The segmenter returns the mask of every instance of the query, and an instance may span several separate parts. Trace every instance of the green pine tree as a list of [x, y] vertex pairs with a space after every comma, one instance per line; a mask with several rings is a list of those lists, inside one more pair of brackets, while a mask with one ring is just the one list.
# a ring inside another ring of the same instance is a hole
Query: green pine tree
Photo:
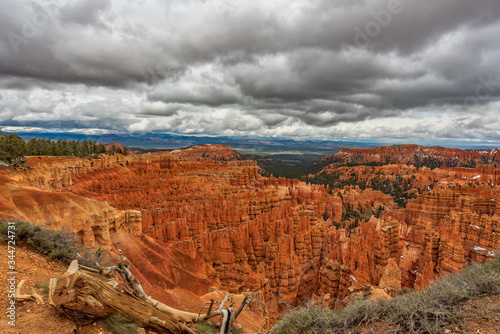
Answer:
[[17, 162], [21, 161], [24, 157], [26, 151], [25, 144], [24, 140], [19, 136], [15, 134], [7, 134], [5, 135], [1, 134], [2, 139], [0, 143], [0, 155], [1, 159], [10, 163]]

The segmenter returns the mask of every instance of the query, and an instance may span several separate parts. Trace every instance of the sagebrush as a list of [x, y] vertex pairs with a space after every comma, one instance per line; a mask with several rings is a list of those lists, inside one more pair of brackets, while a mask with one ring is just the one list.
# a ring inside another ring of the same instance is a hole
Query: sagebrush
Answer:
[[[86, 248], [80, 243], [76, 234], [68, 228], [62, 228], [59, 230], [50, 230], [44, 225], [36, 225], [28, 222], [20, 221], [15, 222], [15, 239], [16, 243], [24, 243], [35, 252], [45, 255], [54, 260], [68, 264], [74, 259], [78, 259], [80, 264], [90, 267], [97, 268], [95, 264], [97, 262], [103, 265], [107, 265], [113, 262], [105, 251], [100, 248], [96, 250]], [[8, 232], [8, 222], [4, 220], [0, 220], [0, 240], [6, 243]]]
[[[25, 242], [33, 251], [47, 256], [52, 259], [68, 263], [73, 259], [75, 259], [80, 249], [77, 238], [71, 230], [63, 228], [57, 231], [47, 229], [43, 226], [31, 224], [32, 223], [21, 221], [17, 221], [15, 225], [15, 238], [16, 242]], [[0, 220], [0, 233], [3, 239], [4, 241], [8, 233], [8, 224], [6, 221]]]

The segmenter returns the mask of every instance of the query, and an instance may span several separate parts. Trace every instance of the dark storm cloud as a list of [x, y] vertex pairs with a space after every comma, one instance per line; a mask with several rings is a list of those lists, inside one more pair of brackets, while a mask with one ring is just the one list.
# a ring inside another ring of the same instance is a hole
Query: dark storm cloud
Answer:
[[236, 103], [238, 102], [239, 98], [230, 92], [225, 92], [219, 89], [212, 87], [201, 87], [197, 90], [188, 91], [186, 90], [178, 90], [155, 92], [148, 95], [148, 99], [151, 101], [161, 101], [171, 103], [180, 103], [196, 105], [205, 105], [213, 107]]
[[125, 24], [117, 24], [110, 14], [110, 2], [81, 0], [76, 2], [59, 0], [52, 3], [47, 1], [38, 3], [27, 2], [1, 3], [0, 24], [2, 35], [0, 47], [0, 73], [5, 76], [65, 83], [84, 84], [91, 86], [129, 86], [137, 82], [149, 82], [185, 70], [175, 61], [171, 62], [167, 59], [162, 59], [155, 45], [151, 45], [139, 36], [139, 29], [134, 29]]
[[[0, 123], [5, 126], [68, 125], [130, 131], [165, 130], [192, 133], [269, 135], [280, 136], [391, 136], [398, 138], [405, 134], [417, 138], [432, 136], [497, 138], [500, 122], [495, 113], [500, 95], [500, 74], [497, 70], [500, 48], [496, 40], [500, 30], [500, 2], [496, 0], [445, 0], [298, 1], [278, 0], [274, 2], [233, 0], [187, 1], [49, 0], [37, 2], [0, 0]], [[422, 120], [447, 124], [428, 127], [420, 134]], [[459, 118], [464, 114], [470, 115], [465, 121]]]

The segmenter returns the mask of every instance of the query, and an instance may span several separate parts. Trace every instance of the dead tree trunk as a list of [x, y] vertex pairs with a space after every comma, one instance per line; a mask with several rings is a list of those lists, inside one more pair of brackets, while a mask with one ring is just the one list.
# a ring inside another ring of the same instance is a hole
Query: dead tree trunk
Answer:
[[53, 293], [53, 301], [56, 307], [66, 309], [74, 310], [98, 317], [103, 318], [109, 315], [119, 313], [133, 321], [156, 330], [162, 333], [185, 334], [191, 334], [194, 332], [173, 318], [170, 314], [160, 311], [147, 301], [126, 292], [120, 292], [115, 287], [115, 281], [101, 277], [103, 276], [81, 270], [71, 273], [65, 273], [61, 278]]
[[[80, 268], [76, 259], [72, 263], [57, 285], [51, 284], [49, 294], [49, 303], [58, 308], [74, 310], [98, 317], [105, 317], [112, 314], [119, 313], [135, 322], [154, 329], [161, 333], [185, 334], [193, 334], [195, 333], [184, 324], [207, 320], [217, 316], [221, 316], [221, 328], [220, 333], [229, 334], [232, 324], [246, 305], [252, 301], [248, 296], [245, 297], [237, 311], [233, 311], [232, 307], [234, 303], [227, 293], [221, 302], [211, 302], [205, 315], [181, 311], [168, 306], [146, 295], [137, 279], [129, 270], [130, 264], [126, 265], [124, 254], [120, 250], [120, 262], [115, 266], [107, 268], [98, 266], [99, 270], [84, 267]], [[122, 278], [126, 291], [120, 291], [118, 282], [112, 279], [116, 271]], [[212, 308], [216, 303], [220, 303], [219, 307], [212, 313]], [[225, 305], [229, 300], [229, 306]], [[101, 276], [99, 272], [107, 277]]]

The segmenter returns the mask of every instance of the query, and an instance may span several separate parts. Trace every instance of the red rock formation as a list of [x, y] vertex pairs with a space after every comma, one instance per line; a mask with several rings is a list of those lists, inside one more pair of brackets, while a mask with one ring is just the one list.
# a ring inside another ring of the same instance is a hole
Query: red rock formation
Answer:
[[112, 142], [112, 143], [105, 144], [105, 147], [106, 151], [112, 151], [114, 147], [115, 150], [119, 149], [123, 151], [124, 147], [119, 143], [117, 142]]
[[[366, 242], [366, 238], [376, 240], [378, 233], [376, 220], [368, 224], [361, 235], [341, 233], [332, 227], [332, 221], [342, 221], [343, 203], [368, 212], [381, 205], [389, 208], [393, 206], [392, 198], [377, 191], [346, 188], [340, 192], [342, 198], [331, 195], [325, 187], [308, 185], [297, 180], [293, 180], [259, 177], [255, 162], [233, 161], [226, 163], [214, 163], [212, 157], [206, 158], [190, 155], [181, 157], [179, 152], [173, 152], [178, 159], [171, 168], [161, 168], [157, 159], [165, 159], [166, 155], [150, 159], [146, 162], [129, 161], [125, 168], [94, 169], [76, 176], [70, 189], [76, 193], [107, 201], [119, 209], [135, 208], [141, 210], [144, 234], [173, 245], [184, 252], [194, 248], [215, 271], [223, 289], [235, 292], [242, 292], [249, 288], [262, 291], [269, 305], [280, 303], [280, 308], [307, 299], [314, 293], [345, 297], [355, 280], [350, 276], [353, 272], [366, 284], [378, 284], [381, 274], [394, 247], [392, 238], [389, 245], [378, 242]], [[324, 263], [329, 263], [331, 258], [347, 268], [340, 282], [327, 283], [324, 278], [327, 273]], [[341, 238], [344, 251], [338, 254], [332, 250], [337, 248]], [[373, 245], [378, 247], [378, 259], [374, 258]], [[365, 253], [371, 254], [369, 260]]]
[[[0, 168], [0, 213], [4, 218], [23, 219], [39, 224], [49, 221], [48, 227], [57, 229], [63, 226], [73, 229], [81, 238], [82, 242], [91, 247], [98, 245], [112, 252], [119, 248], [123, 250], [128, 259], [134, 263], [132, 269], [151, 295], [181, 309], [198, 312], [202, 304], [214, 297], [222, 299], [223, 292], [210, 292], [214, 286], [220, 287], [219, 274], [198, 254], [197, 245], [190, 240], [184, 242], [178, 240], [183, 238], [179, 235], [172, 236], [173, 242], [167, 244], [142, 235], [141, 211], [135, 210], [117, 210], [105, 202], [80, 196], [67, 191], [59, 192], [53, 191], [61, 188], [60, 179], [69, 179], [65, 186], [73, 187], [74, 183], [83, 188], [95, 185], [87, 177], [95, 178], [124, 175], [130, 170], [124, 166], [129, 164], [140, 173], [154, 170], [160, 173], [175, 167], [176, 163], [171, 164], [162, 157], [155, 163], [154, 168], [149, 168], [151, 155], [105, 162], [109, 157], [101, 157], [101, 163], [85, 159], [63, 158], [43, 158], [28, 162], [28, 170], [15, 170], [11, 168]], [[256, 331], [268, 325], [268, 317], [265, 302], [262, 294], [255, 292], [257, 301], [244, 311], [238, 322], [249, 330]], [[246, 165], [241, 173], [251, 177], [256, 176]], [[236, 303], [243, 298], [237, 285], [235, 299]], [[112, 184], [108, 189], [116, 189], [116, 184]], [[43, 190], [32, 185], [51, 190]], [[259, 279], [266, 279], [264, 274]]]
[[0, 174], [0, 212], [3, 218], [28, 221], [37, 224], [47, 223], [47, 228], [58, 229], [64, 226], [73, 229], [85, 244], [90, 246], [111, 244], [110, 233], [125, 234], [140, 236], [142, 232], [140, 211], [135, 210], [119, 211], [105, 203], [79, 196], [72, 193], [60, 193], [41, 190], [27, 186], [20, 182]]
[[187, 148], [175, 150], [170, 153], [184, 160], [198, 161], [203, 160], [205, 161], [210, 160], [217, 162], [224, 162], [238, 160], [245, 160], [240, 154], [228, 146], [220, 144], [215, 144], [211, 145], [195, 145]]
[[438, 167], [442, 165], [450, 167], [465, 166], [472, 167], [477, 164], [492, 163], [496, 163], [500, 162], [500, 155], [498, 149], [484, 150], [466, 150], [447, 148], [434, 146], [430, 147], [415, 145], [392, 145], [366, 149], [364, 148], [341, 148], [339, 152], [324, 159], [331, 159], [340, 160], [346, 163], [367, 164], [378, 164], [383, 165], [401, 163], [418, 166], [425, 166], [434, 165]]
[[[313, 297], [332, 307], [338, 306], [336, 301], [355, 293], [370, 293], [385, 298], [384, 289], [391, 294], [400, 287], [423, 287], [432, 279], [461, 268], [469, 259], [484, 261], [499, 249], [498, 166], [478, 165], [473, 168], [428, 168], [394, 164], [385, 166], [329, 166], [325, 171], [335, 172], [341, 178], [369, 181], [378, 178], [407, 180], [420, 196], [404, 209], [397, 209], [391, 196], [369, 188], [362, 190], [355, 186], [335, 189], [294, 180], [260, 177], [256, 162], [241, 160], [235, 151], [221, 145], [210, 145], [158, 154], [103, 157], [98, 159], [54, 158], [29, 158], [30, 171], [1, 170], [3, 186], [0, 198], [0, 211], [31, 220], [37, 215], [45, 218], [52, 211], [61, 222], [69, 214], [82, 220], [73, 224], [86, 242], [114, 245], [121, 248], [136, 265], [138, 274], [174, 305], [182, 300], [197, 302], [212, 286], [235, 293], [244, 293], [248, 290], [262, 295], [263, 305], [272, 323], [287, 304], [293, 305]], [[362, 214], [361, 218], [345, 217], [346, 209]], [[22, 201], [13, 201], [16, 191], [23, 192]], [[41, 209], [29, 215], [31, 205]], [[379, 218], [371, 217], [376, 212], [384, 214]]]
[[353, 210], [361, 212], [367, 212], [371, 213], [376, 211], [380, 207], [390, 210], [395, 209], [394, 204], [393, 198], [389, 195], [385, 194], [380, 191], [375, 191], [370, 188], [362, 190], [358, 187], [351, 187], [347, 186], [343, 189], [338, 191], [337, 193], [342, 199], [342, 203], [346, 206]]
[[387, 265], [384, 270], [384, 272], [379, 284], [382, 289], [386, 289], [390, 291], [401, 291], [401, 271], [395, 259], [394, 258], [390, 258]]
[[438, 189], [423, 195], [408, 204], [404, 217], [405, 231], [400, 237], [406, 242], [402, 255], [406, 259], [399, 264], [403, 270], [403, 281], [410, 285], [415, 278], [417, 286], [422, 286], [427, 282], [446, 273], [460, 270], [468, 259], [484, 260], [488, 256], [493, 256], [494, 252], [500, 248], [499, 230], [500, 208], [498, 204], [499, 194], [496, 190], [461, 187], [456, 187], [452, 190], [443, 188]]
[[[460, 167], [456, 168], [446, 167], [434, 168], [409, 166], [401, 163], [414, 163], [410, 155], [420, 148], [416, 146], [398, 146], [364, 150], [352, 150], [349, 156], [361, 163], [376, 163], [375, 156], [394, 155], [396, 164], [380, 166], [354, 166], [350, 167], [333, 164], [326, 167], [323, 172], [329, 174], [333, 174], [339, 179], [349, 183], [360, 182], [369, 185], [387, 180], [399, 183], [404, 180], [414, 194], [420, 195], [416, 200], [410, 201], [406, 208], [397, 210], [393, 207], [389, 212], [385, 210], [385, 220], [392, 218], [399, 225], [397, 235], [392, 236], [392, 245], [397, 245], [393, 238], [398, 238], [400, 242], [398, 247], [399, 251], [393, 250], [390, 257], [396, 259], [402, 271], [402, 286], [424, 287], [432, 280], [449, 272], [460, 270], [470, 260], [485, 261], [496, 253], [500, 247], [497, 230], [498, 224], [497, 191], [499, 166], [478, 164], [473, 168]], [[464, 161], [477, 161], [477, 154], [490, 156], [480, 160], [486, 162], [496, 160], [495, 150], [466, 152], [476, 158]], [[437, 154], [432, 157], [444, 161], [452, 154], [458, 153], [453, 150], [447, 150], [439, 156], [433, 148], [427, 148], [430, 154]]]
[[[118, 160], [100, 161], [62, 159], [51, 161], [26, 174], [27, 183], [54, 190], [63, 189], [106, 202], [119, 209], [137, 209], [141, 212], [143, 233], [168, 244], [182, 254], [195, 254], [203, 257], [208, 265], [215, 269], [213, 278], [222, 289], [234, 292], [243, 292], [250, 288], [262, 291], [271, 306], [281, 302], [294, 304], [299, 297], [306, 298], [311, 290], [310, 282], [317, 286], [317, 269], [331, 247], [328, 236], [331, 224], [323, 219], [340, 219], [342, 215], [342, 205], [339, 198], [329, 195], [324, 186], [309, 186], [302, 182], [295, 180], [260, 178], [255, 162], [237, 161], [225, 164], [212, 162], [212, 157], [198, 162], [199, 157], [189, 158], [162, 154], [130, 157], [122, 157]], [[175, 282], [173, 271], [161, 275], [157, 273], [155, 284], [160, 280]], [[129, 221], [138, 223], [129, 213]], [[69, 193], [55, 193], [64, 197]], [[65, 184], [58, 181], [67, 178]]]

